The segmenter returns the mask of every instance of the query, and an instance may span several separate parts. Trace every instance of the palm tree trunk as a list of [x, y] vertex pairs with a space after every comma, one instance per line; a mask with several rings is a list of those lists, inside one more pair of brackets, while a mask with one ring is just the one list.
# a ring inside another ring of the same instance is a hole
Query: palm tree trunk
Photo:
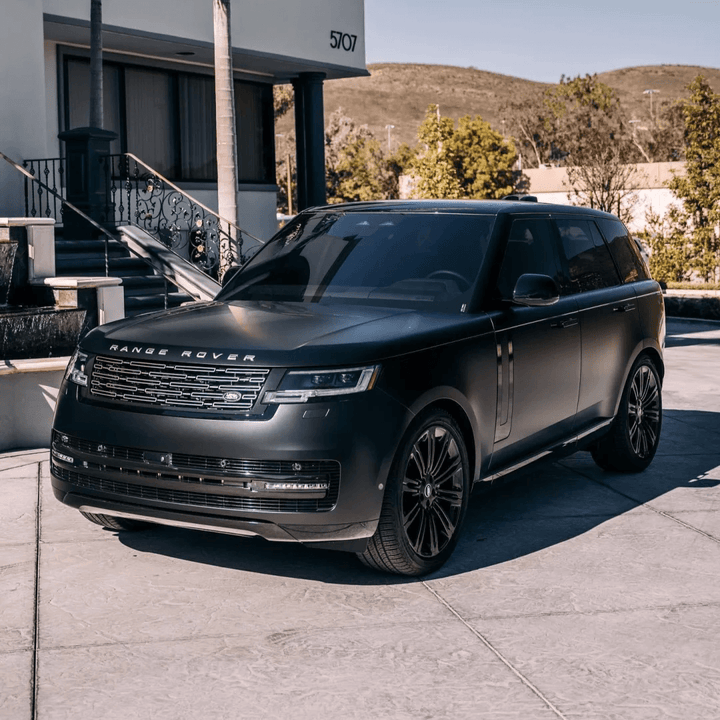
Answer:
[[89, 127], [103, 128], [103, 79], [102, 56], [103, 51], [102, 44], [102, 0], [91, 0], [90, 23], [91, 28], [90, 61], [90, 91], [89, 114]]
[[[213, 0], [215, 79], [218, 191], [218, 212], [221, 217], [237, 224], [237, 161], [232, 60], [232, 50], [230, 24], [230, 0]], [[239, 253], [239, 239], [236, 235], [234, 228], [225, 223], [220, 235], [220, 278], [233, 262], [237, 261]]]

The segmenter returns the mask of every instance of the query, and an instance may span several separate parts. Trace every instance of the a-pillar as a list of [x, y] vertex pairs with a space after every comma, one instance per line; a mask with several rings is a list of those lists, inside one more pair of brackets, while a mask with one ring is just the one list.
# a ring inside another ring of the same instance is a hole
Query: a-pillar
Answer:
[[323, 81], [326, 76], [322, 73], [309, 72], [301, 74], [293, 82], [295, 105], [295, 124], [296, 130], [298, 211], [311, 207], [326, 204], [325, 167], [325, 146], [323, 106]]

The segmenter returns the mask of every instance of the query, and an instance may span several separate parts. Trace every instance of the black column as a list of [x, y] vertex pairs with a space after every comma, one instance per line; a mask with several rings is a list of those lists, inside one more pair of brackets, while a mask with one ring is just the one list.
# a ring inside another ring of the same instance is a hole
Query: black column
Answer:
[[[109, 176], [107, 161], [102, 162], [110, 153], [110, 143], [118, 137], [116, 133], [98, 128], [86, 127], [62, 132], [57, 136], [64, 141], [67, 173], [66, 178], [66, 199], [92, 219], [100, 223], [114, 221], [114, 211], [109, 206], [108, 188]], [[67, 207], [63, 217], [66, 238], [76, 240], [94, 238], [97, 234], [96, 229]]]
[[322, 73], [301, 73], [293, 83], [295, 100], [295, 117], [297, 156], [296, 160], [298, 195], [298, 210], [326, 204], [323, 97], [323, 81], [326, 76]]

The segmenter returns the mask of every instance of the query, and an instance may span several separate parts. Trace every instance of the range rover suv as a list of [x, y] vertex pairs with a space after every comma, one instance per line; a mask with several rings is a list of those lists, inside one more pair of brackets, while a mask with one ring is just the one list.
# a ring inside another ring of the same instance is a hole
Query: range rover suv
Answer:
[[107, 324], [87, 334], [71, 360], [59, 394], [52, 437], [51, 468], [55, 496], [98, 524], [121, 531], [159, 523], [351, 551], [373, 569], [418, 576], [441, 567], [456, 546], [473, 484], [495, 479], [542, 457], [588, 449], [606, 471], [641, 472], [653, 459], [660, 435], [665, 320], [662, 294], [621, 222], [610, 214], [574, 207], [508, 200], [379, 202], [313, 208], [298, 215], [241, 268], [231, 270], [215, 300]]

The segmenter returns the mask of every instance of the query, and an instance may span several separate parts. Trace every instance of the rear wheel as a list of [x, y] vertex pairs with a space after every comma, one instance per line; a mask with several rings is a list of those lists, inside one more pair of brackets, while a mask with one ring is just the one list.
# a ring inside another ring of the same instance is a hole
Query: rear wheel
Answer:
[[375, 569], [405, 575], [421, 575], [434, 571], [444, 564], [454, 550], [467, 507], [470, 485], [468, 456], [462, 434], [456, 422], [447, 412], [436, 410], [426, 415], [410, 432], [398, 450], [389, 478], [378, 527], [365, 552], [357, 556], [367, 565]]
[[150, 523], [126, 518], [122, 518], [101, 514], [90, 513], [81, 511], [80, 512], [84, 517], [94, 523], [102, 526], [107, 529], [123, 531], [131, 531], [144, 529], [150, 526]]
[[655, 366], [648, 357], [642, 356], [634, 364], [623, 392], [618, 413], [607, 435], [597, 441], [591, 450], [594, 461], [604, 470], [619, 472], [639, 472], [647, 468], [655, 455], [659, 442], [662, 420], [661, 382]]

